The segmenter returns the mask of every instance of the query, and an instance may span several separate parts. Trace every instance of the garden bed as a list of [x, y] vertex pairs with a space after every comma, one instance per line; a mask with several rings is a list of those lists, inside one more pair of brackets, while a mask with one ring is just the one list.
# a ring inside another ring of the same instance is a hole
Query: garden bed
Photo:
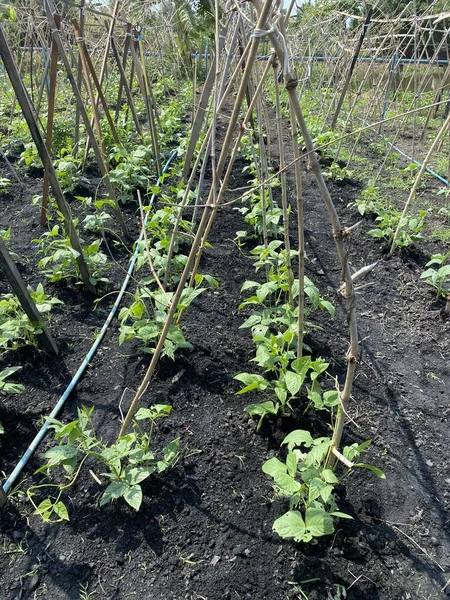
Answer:
[[[284, 435], [296, 428], [310, 429], [317, 434], [328, 434], [326, 421], [303, 413], [303, 404], [290, 416], [267, 421], [259, 431], [243, 410], [252, 397], [234, 394], [240, 389], [233, 376], [248, 369], [254, 351], [248, 329], [238, 329], [248, 315], [239, 309], [243, 281], [256, 278], [246, 245], [240, 250], [232, 240], [243, 227], [242, 217], [230, 204], [221, 209], [202, 261], [202, 270], [217, 279], [220, 287], [197, 298], [183, 320], [183, 330], [193, 349], [162, 360], [144, 398], [145, 404], [171, 404], [174, 412], [157, 429], [155, 440], [158, 445], [180, 435], [186, 456], [174, 469], [143, 483], [144, 501], [138, 513], [121, 502], [99, 508], [97, 502], [103, 489], [85, 469], [65, 499], [71, 522], [54, 525], [44, 524], [16, 494], [2, 511], [0, 569], [5, 598], [81, 599], [83, 590], [94, 598], [149, 598], [153, 600], [286, 599], [436, 599], [445, 596], [444, 588], [450, 577], [450, 528], [448, 520], [450, 481], [446, 476], [446, 438], [449, 416], [449, 321], [428, 287], [418, 280], [428, 256], [443, 249], [429, 241], [417, 251], [405, 250], [386, 260], [382, 245], [366, 235], [372, 224], [366, 220], [354, 236], [350, 258], [355, 269], [380, 261], [358, 290], [357, 305], [362, 355], [354, 388], [350, 422], [345, 433], [344, 443], [373, 439], [368, 461], [384, 470], [387, 479], [381, 481], [368, 472], [355, 472], [338, 490], [340, 508], [354, 519], [338, 521], [335, 534], [314, 544], [296, 544], [284, 541], [271, 531], [274, 520], [282, 513], [283, 502], [272, 498], [271, 480], [260, 470], [264, 461], [277, 454]], [[89, 349], [93, 333], [101, 327], [107, 314], [107, 298], [92, 312], [93, 299], [76, 287], [60, 294], [67, 307], [59, 309], [50, 328], [62, 350], [58, 359], [25, 349], [20, 356], [27, 393], [11, 402], [1, 442], [2, 470], [9, 474], [38, 428], [39, 415], [48, 413]], [[101, 438], [114, 440], [119, 428], [118, 404], [125, 410], [149, 363], [133, 342], [118, 347], [117, 323], [113, 324], [94, 361], [64, 409], [63, 420], [75, 418], [77, 406], [95, 406], [95, 421]], [[344, 308], [336, 292], [341, 272], [335, 258], [334, 242], [312, 174], [305, 170], [307, 274], [338, 309], [335, 319], [314, 312], [313, 321], [324, 328], [307, 341], [315, 352], [332, 363], [332, 372], [341, 377], [347, 345]], [[14, 218], [12, 250], [28, 257], [29, 243], [15, 249], [16, 240], [27, 239], [38, 212], [24, 201], [21, 219], [9, 211], [17, 206], [18, 187], [2, 203], [2, 226]], [[351, 182], [338, 186], [331, 183], [331, 191], [344, 225], [353, 225], [360, 216], [350, 205], [359, 191]], [[29, 462], [19, 490], [41, 480], [32, 474], [43, 462], [39, 451]], [[236, 189], [247, 183], [237, 168], [229, 186]], [[33, 269], [22, 266], [27, 282], [33, 282]], [[40, 451], [52, 443], [49, 435]], [[120, 268], [112, 281], [118, 286]]]

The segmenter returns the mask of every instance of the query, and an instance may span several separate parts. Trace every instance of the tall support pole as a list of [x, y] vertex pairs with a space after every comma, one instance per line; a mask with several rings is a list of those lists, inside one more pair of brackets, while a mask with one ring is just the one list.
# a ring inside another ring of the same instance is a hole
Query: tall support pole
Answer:
[[90, 281], [90, 275], [88, 267], [83, 256], [83, 252], [70, 212], [70, 210], [66, 202], [48, 151], [38, 126], [33, 107], [14, 60], [3, 29], [0, 23], [0, 55], [23, 113], [33, 139], [45, 168], [48, 171], [50, 183], [59, 209], [63, 216], [65, 228], [73, 249], [78, 252], [77, 262], [83, 282], [88, 290], [95, 293], [95, 288]]
[[[385, 117], [387, 111], [392, 84], [398, 61], [399, 55], [398, 50], [396, 50], [393, 60], [392, 66], [389, 75], [387, 88], [382, 112], [380, 120], [383, 121]], [[383, 131], [383, 124], [381, 123], [378, 131], [378, 135], [382, 135]]]
[[[49, 153], [51, 156], [53, 129], [53, 125], [55, 109], [56, 85], [58, 54], [58, 49], [54, 40], [52, 40], [51, 52], [50, 79], [50, 87], [48, 101], [48, 110], [46, 134], [46, 146]], [[49, 187], [49, 173], [47, 168], [44, 173], [43, 186], [43, 191], [41, 208], [40, 225], [44, 227], [47, 221], [47, 211]], [[61, 16], [55, 13], [55, 23], [58, 29], [60, 28]]]
[[350, 82], [362, 45], [368, 29], [373, 11], [372, 6], [368, 11], [360, 36], [358, 40], [350, 66], [348, 70], [340, 98], [337, 105], [332, 121], [331, 125], [331, 129], [334, 129], [346, 95]]
[[157, 162], [157, 166], [158, 172], [160, 172], [159, 151], [156, 130], [156, 125], [154, 121], [154, 116], [153, 109], [148, 94], [141, 65], [134, 45], [134, 41], [132, 41], [130, 47], [134, 65], [140, 89], [145, 103], [148, 121], [149, 121], [151, 137], [152, 147], [154, 157]]
[[142, 39], [142, 34], [140, 34], [138, 40], [139, 53], [141, 61], [142, 73], [146, 96], [146, 102], [148, 103], [151, 115], [150, 124], [151, 134], [154, 139], [153, 142], [156, 163], [158, 175], [161, 175], [161, 166], [157, 122], [159, 123], [153, 92], [148, 77], [145, 59], [145, 54]]
[[[123, 90], [125, 86], [126, 82], [126, 76], [121, 73], [126, 73], [126, 67], [129, 50], [129, 47], [131, 39], [131, 34], [132, 26], [129, 22], [126, 27], [126, 33], [124, 47], [124, 53], [123, 58], [121, 64], [117, 57], [113, 47], [113, 52], [118, 63], [119, 69], [121, 74], [121, 78], [119, 83], [119, 87], [116, 108], [115, 118], [115, 122], [117, 123], [121, 108]], [[113, 46], [113, 41], [117, 51], [117, 46], [114, 41], [113, 37], [110, 39], [111, 47]], [[123, 66], [121, 71], [120, 66]]]
[[[131, 91], [126, 78], [126, 74], [122, 63], [120, 57], [116, 42], [114, 37], [111, 37], [111, 46], [117, 64], [121, 75], [121, 80], [127, 97], [128, 107], [130, 108], [137, 131], [140, 137], [143, 138], [143, 134], [141, 125], [139, 121]], [[117, 111], [116, 113], [116, 123], [117, 121]]]
[[[112, 135], [117, 145], [121, 143], [114, 123], [112, 119], [106, 99], [104, 95], [98, 79], [83, 37], [82, 37], [80, 29], [76, 20], [74, 20], [73, 23], [79, 49], [80, 60], [85, 74], [85, 80], [88, 80], [90, 74], [100, 100], [111, 130]], [[97, 116], [97, 124], [99, 127], [97, 112], [93, 114]], [[99, 135], [101, 136], [101, 130]]]
[[[76, 104], [75, 111], [75, 126], [74, 139], [73, 150], [74, 154], [78, 153], [79, 149], [80, 129], [80, 112], [78, 108], [78, 104]], [[84, 38], [85, 14], [85, 0], [80, 0], [80, 7], [79, 22], [80, 36]], [[82, 88], [82, 67], [81, 62], [79, 59], [77, 70], [77, 85], [80, 92]]]

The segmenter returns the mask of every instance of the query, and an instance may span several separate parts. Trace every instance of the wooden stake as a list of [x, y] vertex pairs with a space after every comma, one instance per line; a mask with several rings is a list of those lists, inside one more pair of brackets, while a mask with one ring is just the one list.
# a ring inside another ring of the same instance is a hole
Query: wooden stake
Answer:
[[344, 84], [339, 101], [334, 114], [331, 125], [331, 129], [334, 129], [344, 100], [348, 89], [353, 72], [355, 66], [363, 43], [365, 37], [368, 29], [372, 14], [374, 8], [370, 7], [363, 25], [363, 27], [355, 49], [351, 64], [348, 70]]
[[[128, 105], [131, 111], [136, 128], [137, 131], [140, 137], [143, 139], [143, 134], [142, 129], [136, 110], [133, 97], [132, 98], [131, 90], [128, 84], [124, 67], [120, 60], [120, 57], [114, 37], [112, 37], [110, 41], [112, 50], [121, 75], [121, 81], [127, 97]], [[117, 120], [117, 112], [116, 114], [116, 122]]]
[[[46, 146], [49, 154], [51, 155], [54, 116], [55, 110], [56, 84], [58, 55], [58, 49], [54, 40], [52, 40], [50, 62], [51, 60], [50, 71], [50, 87], [48, 101], [48, 110], [46, 134]], [[47, 169], [45, 169], [43, 183], [43, 192], [41, 208], [40, 224], [43, 228], [47, 222], [47, 211], [49, 187], [49, 173]], [[61, 16], [55, 13], [55, 23], [58, 29], [60, 28]]]
[[[115, 122], [117, 123], [121, 108], [123, 88], [127, 82], [125, 72], [126, 74], [126, 68], [127, 60], [131, 38], [131, 31], [132, 27], [131, 23], [127, 23], [126, 32], [124, 47], [124, 53], [122, 61], [118, 60], [116, 54], [118, 55], [117, 47], [113, 36], [110, 41], [111, 45], [116, 47], [116, 52], [113, 51], [115, 57], [118, 64], [121, 75], [119, 86], [116, 108], [115, 118]], [[119, 67], [122, 66], [122, 69]], [[127, 96], [128, 99], [128, 93]]]
[[149, 97], [149, 93], [145, 81], [142, 67], [136, 52], [134, 41], [133, 40], [130, 46], [133, 61], [139, 85], [146, 107], [147, 116], [150, 128], [153, 155], [156, 161], [158, 174], [160, 174], [161, 170], [159, 154], [159, 149], [154, 119], [153, 108]]
[[[74, 140], [73, 148], [74, 156], [79, 150], [80, 126], [80, 112], [77, 104], [76, 104]], [[85, 4], [86, 0], [80, 0], [80, 6], [79, 21], [80, 37], [84, 37], [85, 11]], [[82, 67], [81, 62], [79, 59], [77, 70], [77, 85], [81, 93], [82, 85]]]

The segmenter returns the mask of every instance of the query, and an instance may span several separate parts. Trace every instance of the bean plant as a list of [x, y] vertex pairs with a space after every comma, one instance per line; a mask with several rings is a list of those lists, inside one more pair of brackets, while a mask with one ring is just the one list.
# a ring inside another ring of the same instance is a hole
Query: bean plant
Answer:
[[450, 299], [450, 264], [446, 264], [450, 256], [450, 251], [445, 254], [438, 254], [432, 255], [431, 259], [427, 262], [426, 267], [430, 267], [421, 274], [420, 279], [424, 280], [429, 285], [434, 288], [438, 297], [442, 297], [448, 300]]
[[[24, 312], [17, 297], [11, 293], [2, 295], [0, 302], [0, 356], [5, 352], [9, 350], [16, 350], [24, 346], [37, 346], [37, 335], [43, 332], [40, 325], [36, 323], [32, 323], [28, 317]], [[63, 305], [62, 301], [45, 293], [43, 286], [39, 283], [34, 291], [30, 286], [28, 289], [32, 298], [34, 301], [39, 312], [44, 315], [48, 314], [57, 305]]]
[[[334, 522], [336, 518], [352, 519], [351, 516], [340, 511], [337, 504], [336, 486], [357, 467], [368, 469], [381, 478], [385, 477], [384, 473], [376, 467], [358, 461], [360, 456], [370, 445], [370, 441], [343, 447], [343, 461], [338, 463], [338, 468], [328, 468], [326, 461], [331, 445], [331, 438], [325, 437], [313, 438], [308, 430], [295, 430], [286, 436], [281, 445], [288, 448], [284, 462], [274, 457], [265, 462], [262, 468], [264, 472], [273, 478], [275, 497], [289, 500], [289, 510], [274, 521], [273, 530], [284, 538], [290, 538], [297, 542], [311, 542], [313, 539], [334, 533]], [[339, 476], [338, 471], [345, 462], [346, 468], [345, 472]]]
[[[64, 491], [70, 488], [76, 481], [86, 460], [91, 459], [91, 471], [101, 469], [100, 477], [104, 478], [108, 483], [99, 500], [99, 507], [117, 500], [122, 499], [136, 511], [140, 508], [143, 498], [141, 483], [153, 474], [160, 474], [177, 463], [181, 455], [179, 438], [174, 438], [161, 449], [155, 450], [152, 446], [153, 431], [156, 422], [167, 417], [171, 411], [171, 405], [155, 405], [149, 408], [141, 408], [134, 417], [132, 432], [120, 437], [115, 443], [107, 443], [98, 437], [93, 420], [93, 408], [81, 407], [78, 411], [78, 418], [67, 424], [55, 419], [47, 419], [55, 433], [55, 439], [60, 443], [44, 453], [45, 463], [36, 473], [44, 473], [48, 477], [57, 470], [62, 470], [69, 482], [58, 484], [43, 484], [30, 487], [27, 491], [27, 495], [34, 507], [37, 514], [46, 522], [52, 523], [69, 520], [68, 509], [61, 499]], [[37, 505], [35, 499], [36, 495], [54, 488], [57, 498], [46, 498]], [[96, 475], [96, 480], [101, 481]]]

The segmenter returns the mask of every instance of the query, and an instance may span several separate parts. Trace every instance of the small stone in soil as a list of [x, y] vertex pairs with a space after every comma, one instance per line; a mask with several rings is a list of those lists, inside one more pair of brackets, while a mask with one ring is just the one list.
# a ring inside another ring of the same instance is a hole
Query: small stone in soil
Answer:
[[245, 557], [249, 556], [250, 552], [250, 550], [243, 545], [242, 544], [235, 547], [232, 552], [233, 556], [238, 556]]
[[36, 574], [32, 576], [29, 582], [28, 589], [28, 593], [30, 593], [36, 590], [39, 584], [40, 578], [38, 577], [40, 576]]

